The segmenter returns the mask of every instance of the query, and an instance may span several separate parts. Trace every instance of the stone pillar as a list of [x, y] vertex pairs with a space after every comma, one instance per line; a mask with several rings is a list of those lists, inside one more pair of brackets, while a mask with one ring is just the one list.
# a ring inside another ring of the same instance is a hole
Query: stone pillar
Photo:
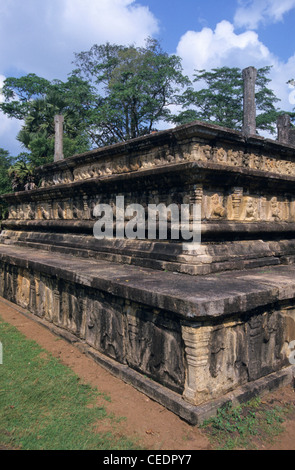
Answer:
[[240, 219], [241, 211], [241, 205], [243, 197], [243, 188], [241, 187], [235, 187], [234, 190], [232, 197], [233, 212], [233, 216], [234, 220], [238, 220]]
[[210, 382], [212, 379], [209, 369], [209, 357], [210, 339], [212, 331], [212, 326], [202, 326], [202, 324], [196, 324], [194, 327], [182, 326], [182, 337], [185, 345], [186, 365], [186, 377], [183, 395], [184, 400], [194, 405], [200, 404], [206, 401], [210, 398]]
[[55, 125], [55, 148], [54, 161], [56, 161], [63, 160], [64, 156], [63, 155], [63, 129], [64, 117], [61, 115], [56, 115], [54, 119]]
[[198, 184], [194, 186], [193, 190], [192, 190], [189, 198], [190, 202], [190, 220], [193, 220], [194, 214], [194, 205], [197, 204], [201, 205], [201, 219], [203, 216], [203, 212], [202, 214], [203, 206], [202, 204], [203, 200], [203, 186], [202, 184]]
[[257, 70], [252, 66], [243, 70], [244, 91], [243, 106], [243, 133], [245, 136], [256, 135], [256, 115], [255, 92], [255, 84], [257, 76]]
[[83, 219], [87, 220], [90, 219], [90, 212], [88, 202], [88, 197], [89, 196], [85, 195], [83, 197]]
[[290, 130], [291, 126], [290, 117], [288, 114], [286, 114], [278, 116], [277, 121], [277, 132], [278, 130], [277, 139], [280, 143], [283, 143], [288, 144], [290, 139]]

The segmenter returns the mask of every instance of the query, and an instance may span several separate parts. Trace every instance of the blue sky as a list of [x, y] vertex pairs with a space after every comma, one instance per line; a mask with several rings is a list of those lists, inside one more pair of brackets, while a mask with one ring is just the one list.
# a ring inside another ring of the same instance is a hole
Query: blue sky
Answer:
[[[23, 75], [33, 73], [49, 79], [57, 78], [64, 80], [71, 71], [74, 53], [89, 49], [94, 44], [109, 42], [113, 43], [142, 45], [148, 35], [160, 40], [164, 50], [171, 54], [176, 53], [181, 57], [185, 73], [191, 76], [195, 69], [229, 66], [245, 67], [252, 65], [258, 68], [267, 65], [272, 65], [271, 86], [281, 100], [279, 108], [290, 111], [294, 105], [290, 101], [291, 88], [285, 83], [291, 78], [295, 78], [295, 46], [294, 37], [295, 15], [295, 0], [214, 0], [38, 0], [0, 0], [0, 87], [6, 77]], [[21, 123], [15, 120], [10, 120], [0, 114], [0, 147], [7, 149], [13, 156], [22, 150], [15, 139]]]

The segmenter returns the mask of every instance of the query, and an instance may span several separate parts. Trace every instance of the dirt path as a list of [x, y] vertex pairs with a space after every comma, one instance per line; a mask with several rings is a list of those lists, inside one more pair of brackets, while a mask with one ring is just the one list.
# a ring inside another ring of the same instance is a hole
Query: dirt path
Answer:
[[[138, 439], [142, 446], [150, 450], [211, 450], [210, 444], [206, 436], [198, 428], [188, 424], [159, 404], [150, 399], [132, 387], [113, 376], [94, 361], [81, 352], [78, 348], [59, 338], [46, 328], [20, 313], [19, 309], [15, 309], [9, 302], [0, 300], [0, 315], [4, 321], [16, 327], [27, 337], [33, 340], [72, 369], [81, 379], [95, 387], [101, 392], [105, 393], [111, 397], [111, 402], [102, 399], [105, 407], [109, 413], [113, 413], [118, 417], [123, 416], [127, 418], [120, 424], [121, 428], [117, 432]], [[287, 421], [285, 425], [286, 431], [276, 439], [276, 443], [271, 446], [261, 446], [261, 449], [295, 450], [295, 418], [294, 421]], [[291, 387], [286, 387], [286, 389], [275, 392], [269, 399], [284, 401], [295, 401], [295, 393]]]

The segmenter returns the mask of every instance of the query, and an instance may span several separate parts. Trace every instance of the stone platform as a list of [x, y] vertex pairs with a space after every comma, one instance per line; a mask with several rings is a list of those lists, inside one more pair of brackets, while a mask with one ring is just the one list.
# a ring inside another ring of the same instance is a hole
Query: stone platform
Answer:
[[192, 423], [200, 422], [228, 400], [248, 399], [252, 396], [292, 380], [293, 369], [287, 359], [290, 353], [288, 345], [295, 335], [295, 266], [277, 266], [269, 268], [225, 273], [199, 277], [87, 259], [66, 255], [58, 257], [46, 251], [26, 249], [20, 247], [0, 246], [1, 275], [0, 295], [32, 313], [61, 332], [66, 332], [84, 344], [95, 359], [114, 373], [146, 393]]
[[[40, 184], [37, 189], [2, 196], [9, 205], [9, 218], [3, 222], [0, 238], [0, 296], [29, 311], [37, 319], [77, 339], [109, 368], [191, 422], [196, 422], [232, 394], [242, 399], [291, 379], [294, 371], [289, 361], [290, 347], [295, 335], [295, 147], [254, 136], [245, 138], [241, 133], [202, 123], [195, 123], [80, 155], [38, 168]], [[150, 204], [201, 205], [201, 244], [192, 250], [185, 250], [181, 239], [173, 241], [168, 221], [168, 239], [112, 239], [98, 240], [92, 235], [96, 219], [94, 208], [99, 203], [109, 204], [116, 215], [116, 199], [117, 195], [124, 196], [126, 204], [137, 203], [146, 208]]]

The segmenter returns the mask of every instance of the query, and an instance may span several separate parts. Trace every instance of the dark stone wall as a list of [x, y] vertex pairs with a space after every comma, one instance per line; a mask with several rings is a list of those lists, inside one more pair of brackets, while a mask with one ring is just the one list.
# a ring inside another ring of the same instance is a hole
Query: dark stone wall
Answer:
[[34, 314], [72, 333], [98, 351], [120, 363], [125, 364], [143, 374], [179, 393], [183, 391], [185, 378], [184, 351], [182, 342], [180, 322], [173, 313], [149, 308], [141, 304], [124, 299], [98, 290], [85, 287], [43, 274], [5, 264], [1, 266], [1, 282], [0, 295], [9, 300], [29, 310]]

